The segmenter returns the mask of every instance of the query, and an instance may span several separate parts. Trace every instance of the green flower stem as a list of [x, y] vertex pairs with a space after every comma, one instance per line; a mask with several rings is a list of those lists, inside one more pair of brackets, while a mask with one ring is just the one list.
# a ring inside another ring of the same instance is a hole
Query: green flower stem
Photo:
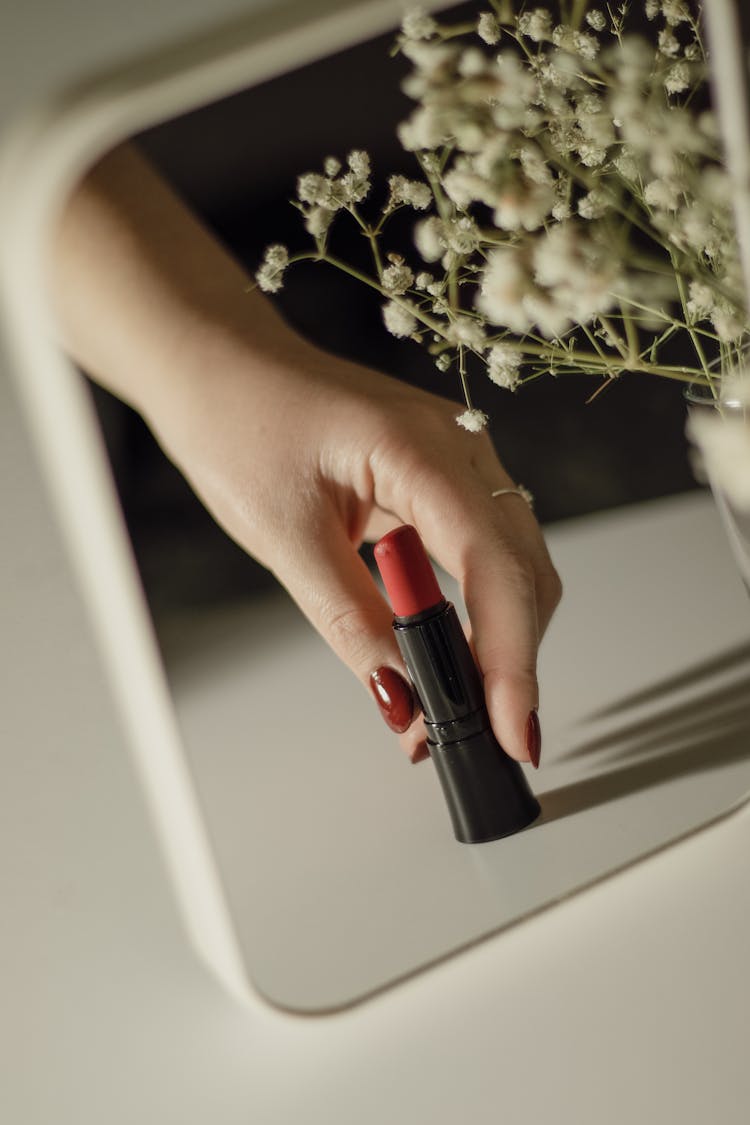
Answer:
[[617, 300], [655, 317], [669, 324], [671, 330], [681, 329], [687, 331], [691, 329], [698, 335], [715, 342], [719, 344], [720, 340], [717, 334], [706, 329], [701, 328], [696, 325], [690, 325], [686, 322], [670, 315], [663, 310], [644, 305], [625, 295], [614, 294]]
[[369, 241], [378, 278], [382, 280], [383, 272], [383, 267], [377, 238], [369, 228], [365, 231]]
[[346, 263], [326, 253], [322, 255], [304, 255], [292, 260], [313, 260], [323, 262], [340, 270], [374, 290], [387, 300], [391, 300], [407, 310], [419, 321], [436, 334], [444, 335], [442, 326], [417, 307], [404, 301], [398, 296], [391, 293], [380, 284]]
[[582, 24], [587, 9], [589, 5], [588, 0], [573, 0], [570, 20], [571, 24], [575, 30], [579, 30]]
[[[542, 149], [548, 162], [555, 165], [588, 191], [601, 186], [601, 182], [581, 170], [579, 166], [567, 161], [539, 136], [535, 138]], [[626, 209], [615, 195], [605, 190], [607, 203], [631, 225], [642, 232], [666, 252], [670, 254], [670, 248], [666, 240], [662, 239], [651, 225], [634, 215], [632, 209]], [[644, 206], [634, 195], [631, 200], [637, 202], [642, 211]]]
[[599, 320], [602, 326], [614, 342], [616, 349], [624, 361], [629, 364], [631, 358], [628, 347], [616, 331], [608, 318], [600, 315]]
[[473, 22], [439, 27], [438, 34], [442, 40], [447, 40], [465, 35], [470, 34], [476, 31], [476, 21]]
[[559, 347], [529, 344], [526, 340], [517, 344], [504, 339], [503, 344], [525, 356], [534, 356], [555, 367], [568, 367], [580, 370], [586, 370], [593, 374], [607, 375], [625, 369], [635, 372], [662, 376], [683, 382], [709, 382], [702, 371], [682, 366], [676, 366], [639, 362], [631, 367], [593, 353], [582, 352], [576, 349], [569, 350]]
[[463, 345], [459, 345], [458, 349], [459, 367], [459, 374], [462, 390], [467, 407], [470, 411], [474, 409], [469, 391], [468, 383], [467, 379], [465, 361], [465, 349]]
[[583, 331], [590, 343], [595, 349], [598, 354], [603, 360], [607, 360], [607, 356], [593, 333], [586, 325], [582, 325], [581, 327]]
[[640, 349], [637, 328], [631, 315], [627, 313], [622, 303], [620, 305], [629, 355], [629, 362], [635, 361], [637, 363], [640, 359]]
[[[706, 357], [697, 334], [688, 323], [687, 331], [707, 379], [710, 385], [711, 379], [711, 373], [707, 363]], [[679, 296], [684, 318], [686, 322], [688, 321], [687, 302], [687, 297], [685, 291], [684, 281], [680, 275], [676, 272], [676, 278]]]

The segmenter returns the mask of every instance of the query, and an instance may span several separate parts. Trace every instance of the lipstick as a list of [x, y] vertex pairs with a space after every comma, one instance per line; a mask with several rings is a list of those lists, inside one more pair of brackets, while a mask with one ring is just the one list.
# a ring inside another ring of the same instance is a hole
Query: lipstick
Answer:
[[494, 736], [486, 706], [481, 678], [453, 604], [444, 597], [416, 528], [404, 524], [384, 536], [374, 547], [375, 558], [394, 612], [393, 629], [423, 711], [430, 754], [436, 768], [450, 814], [456, 839], [464, 843], [477, 843], [498, 839], [523, 829], [535, 820], [541, 810], [519, 763], [508, 757]]

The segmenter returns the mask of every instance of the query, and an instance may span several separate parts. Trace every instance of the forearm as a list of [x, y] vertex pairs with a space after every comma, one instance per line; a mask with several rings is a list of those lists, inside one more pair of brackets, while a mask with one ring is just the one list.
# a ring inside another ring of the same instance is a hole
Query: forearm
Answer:
[[219, 370], [241, 363], [249, 376], [283, 356], [293, 361], [307, 346], [286, 327], [270, 304], [257, 292], [247, 293], [248, 276], [136, 151], [127, 144], [109, 154], [77, 188], [65, 209], [53, 248], [51, 267], [52, 298], [64, 347], [90, 375], [153, 421], [167, 409], [175, 409], [182, 393]]

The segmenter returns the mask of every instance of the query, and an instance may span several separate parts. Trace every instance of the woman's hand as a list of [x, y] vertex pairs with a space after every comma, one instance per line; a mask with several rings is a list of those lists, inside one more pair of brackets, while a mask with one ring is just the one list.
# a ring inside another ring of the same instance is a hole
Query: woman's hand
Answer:
[[[402, 744], [413, 759], [425, 755], [422, 721], [411, 723], [411, 700], [389, 669], [406, 674], [391, 628], [392, 614], [357, 551], [364, 540], [375, 540], [399, 523], [414, 523], [434, 557], [460, 584], [472, 622], [475, 651], [484, 679], [491, 720], [500, 743], [519, 761], [536, 757], [530, 714], [539, 706], [535, 668], [538, 643], [559, 598], [560, 586], [537, 525], [526, 503], [515, 494], [492, 498], [492, 490], [512, 485], [486, 435], [468, 434], [455, 424], [456, 405], [323, 353], [302, 342], [277, 321], [273, 335], [278, 347], [246, 352], [241, 343], [228, 342], [224, 356], [194, 375], [178, 408], [169, 407], [151, 421], [164, 446], [222, 526], [245, 549], [275, 573], [328, 643], [384, 706], [385, 715], [402, 734]], [[248, 303], [254, 325], [277, 320], [259, 295]]]
[[538, 761], [536, 653], [539, 641], [558, 601], [561, 588], [538, 527], [526, 503], [515, 494], [492, 498], [493, 490], [513, 486], [486, 436], [467, 433], [455, 424], [456, 405], [319, 351], [294, 334], [260, 293], [245, 294], [246, 279], [238, 267], [134, 153], [120, 149], [83, 184], [64, 217], [53, 265], [53, 293], [66, 343], [87, 369], [141, 411], [162, 444], [226, 532], [277, 575], [331, 647], [373, 693], [413, 761], [425, 756], [422, 720], [411, 722], [413, 702], [391, 626], [392, 614], [357, 551], [363, 540], [375, 540], [398, 523], [413, 523], [436, 560], [458, 580], [468, 609], [491, 720], [498, 739], [512, 758]]

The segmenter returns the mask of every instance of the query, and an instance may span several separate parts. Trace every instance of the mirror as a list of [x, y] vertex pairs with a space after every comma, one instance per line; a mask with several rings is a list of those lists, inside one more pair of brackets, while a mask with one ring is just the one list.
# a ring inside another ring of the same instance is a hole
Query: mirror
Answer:
[[[301, 1012], [344, 1007], [563, 898], [730, 811], [750, 788], [746, 688], [749, 671], [745, 599], [709, 500], [697, 491], [686, 458], [681, 390], [634, 375], [585, 406], [594, 385], [564, 378], [499, 401], [490, 384], [477, 391], [477, 404], [493, 412], [495, 440], [512, 474], [532, 490], [568, 593], [541, 652], [544, 767], [533, 780], [544, 814], [533, 830], [495, 844], [466, 848], [454, 843], [430, 764], [414, 769], [401, 757], [368, 701], [269, 576], [220, 533], [134, 415], [95, 391], [124, 509], [158, 634], [192, 771], [240, 943], [255, 985], [272, 1003]], [[149, 130], [134, 140], [249, 271], [270, 239], [291, 242], [287, 201], [298, 173], [316, 167], [323, 156], [365, 146], [382, 174], [408, 170], [392, 136], [408, 105], [397, 91], [399, 63], [388, 59], [389, 35]], [[293, 324], [323, 347], [436, 389], [433, 364], [382, 332], [378, 304], [338, 277], [312, 268], [292, 276], [278, 303]]]

